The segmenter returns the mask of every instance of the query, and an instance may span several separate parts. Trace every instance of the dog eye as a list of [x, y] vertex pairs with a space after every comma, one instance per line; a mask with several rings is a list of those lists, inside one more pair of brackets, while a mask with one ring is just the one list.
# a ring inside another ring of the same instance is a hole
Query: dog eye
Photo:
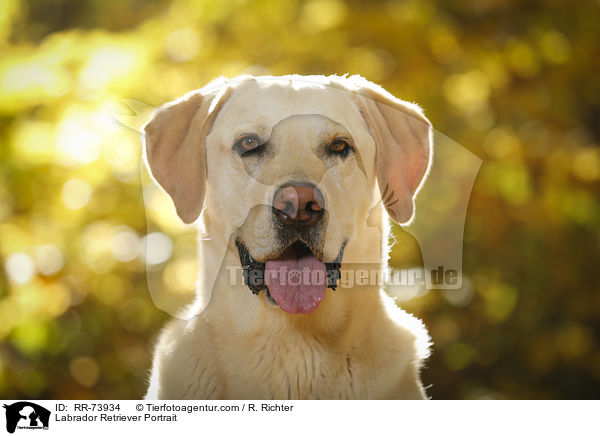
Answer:
[[349, 140], [345, 138], [337, 138], [329, 145], [329, 151], [334, 154], [343, 156], [344, 157], [348, 155], [348, 153], [352, 150], [352, 146]]
[[256, 135], [247, 135], [240, 139], [235, 143], [234, 148], [240, 155], [244, 155], [249, 153], [255, 151], [263, 145], [260, 140]]

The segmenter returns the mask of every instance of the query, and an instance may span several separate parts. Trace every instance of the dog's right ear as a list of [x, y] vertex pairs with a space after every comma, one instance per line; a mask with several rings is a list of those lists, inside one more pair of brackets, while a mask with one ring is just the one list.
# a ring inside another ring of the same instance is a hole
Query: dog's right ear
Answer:
[[148, 168], [154, 179], [171, 197], [175, 205], [177, 213], [184, 223], [192, 223], [198, 218], [203, 206], [206, 187], [206, 170], [205, 145], [206, 137], [210, 131], [217, 113], [227, 98], [229, 90], [226, 86], [205, 94], [200, 90], [194, 91], [158, 109], [148, 123], [143, 127], [144, 137], [144, 154]]

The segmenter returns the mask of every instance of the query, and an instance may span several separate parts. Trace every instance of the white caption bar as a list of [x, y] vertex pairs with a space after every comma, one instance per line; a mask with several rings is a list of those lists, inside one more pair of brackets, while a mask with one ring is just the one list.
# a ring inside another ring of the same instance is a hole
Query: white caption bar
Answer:
[[598, 429], [597, 416], [600, 401], [430, 401], [424, 402], [400, 401], [42, 401], [0, 400], [5, 407], [0, 419], [0, 434], [29, 435], [86, 435], [126, 434], [132, 432], [151, 434], [209, 434], [215, 430], [220, 434], [301, 435], [312, 434], [339, 434], [344, 431], [353, 434], [454, 434], [469, 435], [542, 434], [587, 434], [591, 428]]

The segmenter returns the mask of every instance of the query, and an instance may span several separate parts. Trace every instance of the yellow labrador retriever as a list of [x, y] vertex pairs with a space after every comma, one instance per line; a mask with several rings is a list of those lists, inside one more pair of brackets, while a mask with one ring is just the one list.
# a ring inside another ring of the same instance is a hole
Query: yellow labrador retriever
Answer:
[[388, 221], [383, 209], [399, 224], [412, 220], [415, 196], [429, 168], [432, 144], [430, 124], [416, 105], [399, 100], [378, 86], [358, 76], [299, 76], [222, 78], [159, 109], [144, 128], [145, 155], [152, 177], [172, 197], [178, 214], [185, 223], [196, 223], [200, 232], [198, 297], [195, 304], [165, 328], [157, 342], [147, 398], [174, 399], [426, 399], [419, 373], [423, 359], [428, 356], [429, 338], [421, 322], [398, 308], [379, 286], [367, 283], [335, 291], [340, 274], [366, 268], [383, 270], [387, 262]]

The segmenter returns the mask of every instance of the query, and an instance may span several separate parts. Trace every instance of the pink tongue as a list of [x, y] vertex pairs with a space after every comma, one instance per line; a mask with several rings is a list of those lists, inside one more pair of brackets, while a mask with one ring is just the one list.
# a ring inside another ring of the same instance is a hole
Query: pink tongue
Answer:
[[313, 312], [324, 298], [326, 287], [326, 265], [313, 256], [308, 256], [297, 258], [296, 252], [291, 249], [276, 260], [267, 261], [265, 267], [265, 279], [271, 295], [282, 309], [289, 313], [296, 314], [300, 313], [307, 314]]

